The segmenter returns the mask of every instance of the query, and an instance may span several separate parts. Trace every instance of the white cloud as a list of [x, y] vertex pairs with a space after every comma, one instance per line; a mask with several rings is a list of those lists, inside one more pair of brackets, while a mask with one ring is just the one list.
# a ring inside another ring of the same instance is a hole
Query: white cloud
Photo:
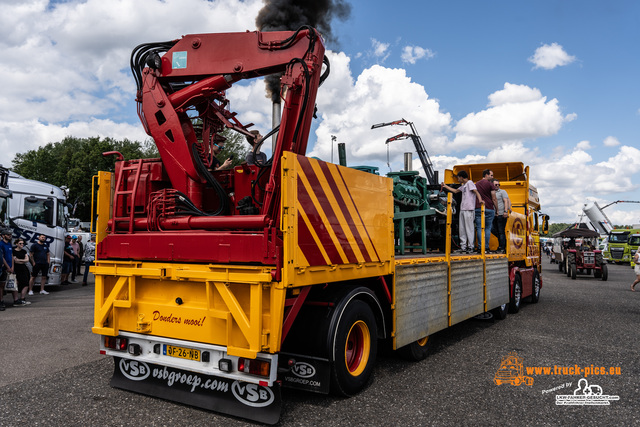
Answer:
[[[115, 0], [106, 2], [99, 0], [54, 2], [35, 0], [28, 2], [3, 2], [0, 17], [0, 79], [3, 83], [3, 93], [0, 99], [0, 145], [3, 149], [3, 161], [8, 164], [15, 153], [38, 147], [42, 144], [59, 140], [76, 131], [83, 133], [73, 136], [113, 136], [126, 130], [131, 132], [121, 135], [132, 140], [146, 137], [139, 122], [134, 125], [116, 122], [132, 120], [130, 114], [135, 108], [135, 85], [129, 66], [129, 57], [134, 47], [140, 43], [173, 40], [184, 34], [255, 30], [254, 18], [263, 4], [260, 0], [217, 0], [211, 1], [189, 0]], [[93, 126], [112, 123], [113, 129]], [[167, 17], [171, 17], [171, 25], [166, 25]]]
[[551, 44], [546, 44], [536, 49], [534, 55], [527, 60], [535, 65], [534, 69], [542, 68], [548, 70], [553, 69], [559, 66], [564, 66], [570, 64], [576, 60], [576, 57], [570, 55], [564, 50], [562, 46], [554, 42]]
[[609, 147], [614, 147], [620, 145], [620, 143], [618, 139], [612, 136], [607, 136], [609, 137], [605, 138], [603, 142], [604, 146]]
[[435, 54], [432, 50], [423, 48], [418, 46], [404, 46], [401, 56], [402, 61], [405, 63], [415, 64], [418, 60], [424, 58], [429, 59], [434, 58]]
[[140, 124], [117, 123], [109, 119], [100, 119], [90, 118], [85, 121], [72, 122], [68, 124], [45, 124], [35, 119], [16, 122], [0, 122], [0, 150], [3, 154], [2, 159], [3, 166], [10, 166], [11, 160], [18, 153], [23, 153], [30, 150], [35, 150], [51, 142], [58, 142], [68, 136], [82, 138], [98, 136], [103, 137], [109, 137], [119, 140], [128, 139], [132, 141], [145, 141], [149, 138]]
[[[551, 222], [570, 222], [577, 221], [584, 205], [589, 200], [596, 198], [602, 201], [601, 206], [620, 198], [627, 198], [627, 195], [638, 191], [638, 184], [633, 181], [633, 175], [640, 172], [640, 150], [633, 147], [624, 146], [613, 156], [602, 161], [594, 161], [593, 157], [577, 145], [572, 152], [556, 157], [537, 156], [533, 157], [525, 157], [532, 170], [531, 177], [539, 192], [544, 211], [551, 215]], [[612, 221], [622, 224], [630, 224], [614, 214], [617, 210], [606, 211]], [[640, 210], [636, 210], [635, 215], [640, 219]]]
[[[386, 170], [387, 138], [405, 132], [410, 133], [411, 129], [406, 126], [391, 126], [372, 130], [371, 126], [378, 123], [391, 122], [403, 118], [414, 123], [430, 154], [435, 155], [446, 151], [451, 119], [449, 114], [441, 112], [439, 103], [428, 96], [424, 87], [412, 81], [403, 69], [393, 69], [375, 65], [366, 69], [354, 80], [349, 67], [349, 58], [342, 53], [327, 52], [331, 63], [331, 74], [319, 92], [318, 99], [318, 113], [321, 120], [316, 131], [317, 142], [308, 155], [330, 160], [331, 156], [331, 135], [335, 135], [338, 142], [346, 143], [349, 164], [370, 164], [374, 162]], [[403, 152], [415, 151], [411, 140], [398, 140], [389, 144], [392, 169], [397, 170], [402, 167]], [[334, 153], [334, 160], [338, 159]]]
[[[148, 138], [135, 117], [135, 89], [129, 66], [130, 52], [138, 43], [171, 40], [186, 34], [254, 30], [256, 13], [263, 5], [262, 0], [142, 0], [134, 1], [72, 0], [54, 3], [46, 0], [2, 1], [0, 17], [0, 80], [4, 81], [0, 102], [0, 152], [7, 167], [14, 155], [69, 136], [84, 137], [99, 136], [142, 141]], [[484, 110], [471, 112], [455, 124], [437, 100], [403, 70], [374, 65], [352, 75], [349, 57], [343, 53], [327, 52], [331, 62], [331, 75], [318, 92], [318, 119], [313, 126], [317, 143], [309, 147], [308, 154], [330, 160], [332, 134], [346, 144], [349, 164], [373, 164], [386, 173], [387, 137], [411, 130], [403, 125], [370, 130], [372, 124], [404, 118], [415, 123], [436, 170], [441, 171], [456, 164], [487, 162], [522, 161], [531, 166], [531, 177], [540, 192], [543, 208], [556, 222], [575, 220], [588, 197], [609, 202], [617, 198], [638, 199], [637, 175], [640, 170], [640, 150], [621, 144], [612, 136], [603, 143], [617, 151], [608, 158], [590, 157], [591, 142], [579, 140], [571, 153], [557, 145], [548, 151], [532, 146], [529, 141], [557, 134], [564, 123], [576, 119], [575, 113], [563, 114], [558, 99], [549, 99], [538, 89], [529, 86], [506, 83], [503, 88], [488, 95], [488, 105]], [[265, 97], [262, 79], [234, 86], [228, 93], [232, 108], [243, 123], [253, 122], [261, 131], [270, 129], [270, 103]], [[534, 56], [536, 67], [549, 69], [576, 61], [555, 43], [537, 50]], [[411, 140], [390, 143], [391, 167], [398, 171], [405, 151], [414, 153], [414, 165], [419, 164]], [[381, 64], [390, 56], [392, 45], [372, 38], [371, 51], [364, 54]], [[431, 57], [432, 51], [415, 46], [406, 46], [401, 59], [410, 64]], [[617, 209], [607, 213], [615, 223], [639, 222], [639, 211]]]
[[456, 149], [461, 150], [473, 147], [481, 147], [494, 148], [506, 142], [514, 142], [553, 135], [558, 132], [565, 121], [574, 119], [575, 115], [563, 116], [558, 105], [558, 99], [547, 100], [538, 89], [509, 83], [505, 83], [504, 89], [489, 95], [489, 104], [487, 109], [476, 113], [470, 113], [459, 121], [454, 129], [457, 133], [454, 143]]
[[380, 63], [384, 62], [388, 58], [390, 54], [389, 49], [390, 44], [381, 42], [373, 38], [371, 40], [372, 46], [372, 50], [370, 54], [376, 58], [377, 58]]
[[585, 151], [589, 149], [591, 149], [591, 145], [589, 141], [587, 140], [582, 140], [584, 141], [580, 141], [576, 146], [577, 149]]
[[[372, 124], [397, 120], [403, 118], [413, 121], [422, 138], [435, 170], [442, 172], [457, 164], [507, 162], [522, 162], [530, 167], [530, 178], [539, 191], [544, 212], [551, 215], [551, 222], [576, 222], [587, 197], [614, 198], [631, 191], [637, 191], [631, 177], [640, 171], [640, 151], [631, 147], [621, 147], [619, 152], [609, 159], [595, 159], [586, 151], [592, 147], [589, 141], [579, 141], [570, 153], [559, 147], [549, 152], [526, 144], [527, 140], [556, 134], [564, 122], [576, 118], [572, 114], [562, 117], [557, 100], [548, 101], [538, 89], [506, 83], [504, 89], [489, 95], [488, 108], [474, 115], [476, 129], [472, 132], [468, 122], [456, 125], [455, 144], [451, 143], [451, 116], [441, 111], [439, 102], [429, 97], [424, 87], [412, 81], [403, 69], [393, 69], [376, 65], [366, 69], [358, 76], [352, 76], [349, 58], [342, 53], [328, 52], [333, 72], [318, 94], [318, 113], [320, 118], [316, 133], [317, 143], [309, 149], [308, 155], [331, 160], [331, 135], [337, 135], [337, 141], [346, 143], [348, 165], [364, 164], [378, 166], [382, 174], [386, 173], [387, 146], [385, 142], [388, 137], [410, 130], [400, 125], [370, 130]], [[392, 170], [402, 169], [404, 152], [413, 152], [414, 169], [421, 170], [412, 142], [406, 140], [392, 142], [389, 148]], [[457, 156], [451, 154], [462, 137], [474, 141], [474, 150]], [[337, 152], [334, 146], [334, 161], [337, 162]], [[624, 175], [624, 179], [610, 179]]]

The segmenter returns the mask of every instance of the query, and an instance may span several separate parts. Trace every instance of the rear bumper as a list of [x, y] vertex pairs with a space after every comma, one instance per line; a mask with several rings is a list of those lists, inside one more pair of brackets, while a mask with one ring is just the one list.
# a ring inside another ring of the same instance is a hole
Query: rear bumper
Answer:
[[[258, 376], [238, 371], [240, 357], [228, 355], [226, 347], [180, 340], [124, 332], [120, 332], [119, 337], [127, 339], [126, 350], [117, 350], [105, 347], [104, 336], [100, 341], [100, 353], [125, 360], [136, 361], [140, 363], [157, 365], [163, 368], [179, 369], [194, 373], [205, 375], [211, 375], [230, 380], [236, 380], [270, 387], [276, 383], [278, 363], [278, 354], [258, 353], [257, 359], [265, 360], [270, 362], [269, 377]], [[201, 361], [185, 359], [166, 355], [166, 345], [200, 351]], [[228, 371], [220, 368], [225, 365], [229, 366]]]

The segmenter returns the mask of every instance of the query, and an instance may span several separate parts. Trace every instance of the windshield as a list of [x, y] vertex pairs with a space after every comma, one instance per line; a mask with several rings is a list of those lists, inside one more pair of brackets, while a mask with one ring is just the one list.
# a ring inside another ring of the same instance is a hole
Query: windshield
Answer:
[[34, 197], [29, 197], [24, 200], [24, 218], [28, 220], [52, 226], [54, 225], [54, 199], [41, 199]]
[[628, 239], [628, 234], [622, 233], [618, 234], [610, 234], [609, 239], [609, 243], [627, 243]]
[[640, 245], [640, 235], [636, 236], [631, 236], [629, 239], [629, 245], [638, 246]]

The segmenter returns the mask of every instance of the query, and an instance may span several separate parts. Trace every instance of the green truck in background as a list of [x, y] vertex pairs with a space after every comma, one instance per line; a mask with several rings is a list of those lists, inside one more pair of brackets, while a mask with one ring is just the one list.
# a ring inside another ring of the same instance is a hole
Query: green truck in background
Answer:
[[[615, 262], [616, 264], [629, 263], [632, 261], [633, 255], [637, 249], [640, 242], [640, 229], [615, 229], [610, 232], [608, 240], [608, 246], [604, 254], [605, 259], [610, 262]], [[634, 249], [632, 250], [632, 244]]]

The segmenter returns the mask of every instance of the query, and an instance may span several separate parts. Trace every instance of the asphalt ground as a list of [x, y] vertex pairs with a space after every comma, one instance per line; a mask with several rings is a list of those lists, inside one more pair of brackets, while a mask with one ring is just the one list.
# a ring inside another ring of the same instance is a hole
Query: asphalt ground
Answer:
[[[640, 351], [638, 322], [640, 318], [640, 293], [628, 290], [635, 274], [629, 266], [609, 265], [609, 281], [583, 276], [573, 280], [558, 272], [556, 266], [545, 260], [541, 296], [539, 304], [524, 303], [518, 314], [511, 314], [503, 321], [468, 320], [432, 336], [430, 355], [422, 362], [411, 363], [390, 352], [379, 353], [372, 383], [358, 395], [348, 399], [284, 390], [280, 425], [291, 426], [405, 426], [572, 425], [640, 425]], [[32, 304], [26, 307], [7, 308], [0, 317], [0, 426], [98, 425], [102, 426], [247, 425], [246, 421], [109, 387], [113, 367], [111, 359], [99, 355], [97, 338], [91, 334], [93, 307], [93, 286], [83, 287], [77, 284], [50, 290], [51, 295], [30, 297]], [[517, 352], [525, 367], [592, 367], [619, 367], [621, 375], [591, 375], [586, 377], [587, 384], [600, 386], [603, 395], [619, 397], [608, 405], [556, 406], [556, 395], [572, 395], [583, 375], [532, 375], [533, 385], [494, 384], [493, 379], [502, 359], [511, 352]]]

